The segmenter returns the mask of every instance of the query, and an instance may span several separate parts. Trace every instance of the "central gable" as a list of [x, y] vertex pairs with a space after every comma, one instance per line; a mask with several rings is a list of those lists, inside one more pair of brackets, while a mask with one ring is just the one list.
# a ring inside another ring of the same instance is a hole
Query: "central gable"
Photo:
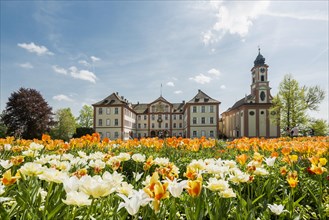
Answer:
[[149, 104], [149, 108], [151, 113], [169, 113], [172, 106], [173, 105], [161, 96], [160, 97], [151, 103]]

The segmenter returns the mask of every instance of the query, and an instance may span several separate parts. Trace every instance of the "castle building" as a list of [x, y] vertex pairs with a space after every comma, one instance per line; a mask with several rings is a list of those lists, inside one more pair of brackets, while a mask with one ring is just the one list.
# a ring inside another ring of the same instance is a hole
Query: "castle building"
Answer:
[[280, 134], [280, 130], [278, 121], [273, 121], [271, 118], [271, 114], [276, 114], [276, 112], [270, 110], [273, 97], [271, 96], [268, 75], [268, 70], [269, 66], [265, 63], [265, 58], [261, 55], [260, 50], [254, 62], [254, 65], [251, 70], [251, 93], [238, 101], [230, 108], [220, 115], [222, 116], [220, 126], [221, 133], [230, 138], [245, 137], [278, 137]]
[[202, 91], [198, 89], [198, 93], [189, 102], [176, 103], [172, 103], [166, 100], [162, 95], [151, 103], [140, 104], [142, 103], [133, 104], [117, 93], [113, 93], [104, 99], [94, 104], [94, 128], [96, 132], [100, 133], [103, 138], [107, 137], [111, 139], [123, 139], [147, 137], [161, 137], [180, 136], [190, 138], [199, 138], [203, 136], [207, 138], [217, 138], [219, 130], [219, 108], [220, 102], [210, 97]]

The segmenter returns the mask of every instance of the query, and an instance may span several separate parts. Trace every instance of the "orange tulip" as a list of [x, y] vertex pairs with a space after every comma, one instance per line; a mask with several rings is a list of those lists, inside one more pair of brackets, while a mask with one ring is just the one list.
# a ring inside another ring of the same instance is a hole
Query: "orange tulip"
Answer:
[[295, 188], [295, 186], [296, 188], [298, 181], [299, 183], [298, 178], [294, 178], [290, 177], [291, 178], [287, 178], [288, 184], [289, 182], [290, 187]]
[[286, 166], [284, 166], [280, 168], [280, 172], [282, 176], [285, 176], [287, 173], [288, 172]]
[[3, 178], [1, 180], [3, 184], [3, 185], [8, 186], [9, 186], [15, 183], [19, 177], [19, 174], [18, 173], [14, 176], [11, 175], [11, 170], [7, 170], [3, 175]]
[[192, 166], [187, 166], [187, 169], [185, 173], [184, 172], [184, 176], [191, 180], [192, 180], [196, 179], [197, 175], [198, 175], [195, 168], [191, 167]]
[[13, 165], [18, 165], [24, 162], [24, 156], [12, 156], [11, 159], [10, 159]]
[[187, 190], [190, 196], [194, 197], [198, 197], [200, 195], [202, 188], [202, 177], [200, 174], [196, 180], [189, 180], [187, 184], [188, 186]]
[[241, 164], [242, 165], [244, 165], [246, 162], [248, 158], [249, 157], [245, 154], [241, 154], [243, 155], [236, 156], [236, 158], [237, 162]]

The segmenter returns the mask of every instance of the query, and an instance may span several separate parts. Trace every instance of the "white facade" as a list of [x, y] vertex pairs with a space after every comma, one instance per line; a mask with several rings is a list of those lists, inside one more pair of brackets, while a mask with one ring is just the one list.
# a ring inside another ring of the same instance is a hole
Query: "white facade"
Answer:
[[214, 138], [218, 137], [218, 129], [219, 107], [220, 102], [211, 98], [200, 90], [199, 90], [196, 96], [188, 102], [176, 103], [170, 103], [161, 96], [150, 104], [132, 104], [117, 93], [112, 94], [103, 100], [94, 104], [94, 127], [95, 131], [100, 133], [103, 138], [107, 137], [111, 139], [123, 139], [149, 137], [168, 137], [172, 136], [193, 137], [201, 137]]

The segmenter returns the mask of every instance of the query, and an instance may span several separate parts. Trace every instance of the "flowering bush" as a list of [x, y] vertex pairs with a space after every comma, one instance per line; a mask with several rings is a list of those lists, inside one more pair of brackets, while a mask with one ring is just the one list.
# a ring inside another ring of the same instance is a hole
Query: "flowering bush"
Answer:
[[125, 219], [270, 219], [275, 217], [281, 219], [325, 219], [329, 217], [329, 177], [328, 173], [329, 137], [287, 138], [269, 139], [243, 138], [228, 142], [223, 142], [212, 139], [187, 139], [179, 138], [130, 140], [126, 141], [105, 139], [101, 140], [97, 133], [77, 139], [71, 139], [68, 143], [58, 140], [52, 140], [48, 135], [43, 135], [42, 140], [16, 140], [11, 137], [0, 140], [0, 219], [7, 219]]

